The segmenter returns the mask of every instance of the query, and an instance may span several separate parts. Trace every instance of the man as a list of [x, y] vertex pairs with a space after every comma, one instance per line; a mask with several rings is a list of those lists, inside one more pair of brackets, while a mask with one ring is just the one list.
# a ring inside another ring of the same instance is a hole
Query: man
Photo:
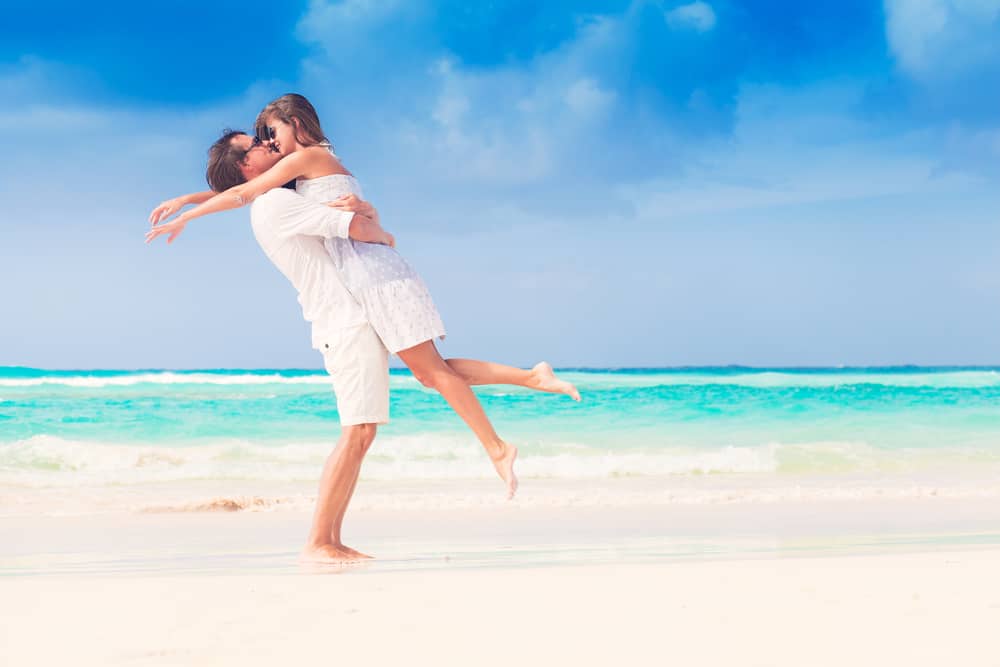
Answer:
[[[388, 351], [369, 323], [361, 306], [347, 290], [323, 243], [325, 238], [338, 237], [369, 241], [376, 224], [355, 212], [364, 206], [358, 200], [344, 205], [353, 210], [333, 208], [310, 201], [288, 189], [275, 189], [258, 197], [251, 206], [251, 223], [255, 237], [267, 256], [297, 289], [305, 318], [312, 323], [312, 344], [323, 354], [325, 367], [332, 378], [342, 429], [337, 445], [326, 461], [321, 475], [316, 507], [303, 559], [313, 561], [355, 560], [370, 557], [345, 545], [341, 538], [342, 521], [357, 482], [362, 460], [374, 440], [378, 425], [389, 421], [389, 380]], [[270, 168], [281, 156], [262, 145], [252, 145], [250, 136], [242, 135], [230, 141], [246, 145], [248, 157], [238, 165], [248, 181]]]
[[338, 444], [327, 460], [321, 476], [315, 513], [303, 559], [321, 561], [368, 558], [341, 542], [341, 524], [356, 484], [362, 460], [375, 438], [377, 425], [389, 422], [389, 380], [388, 351], [367, 320], [361, 307], [344, 286], [323, 242], [326, 237], [349, 237], [349, 225], [360, 216], [310, 201], [290, 190], [275, 189], [257, 198], [251, 206], [251, 223], [256, 239], [269, 258], [297, 289], [305, 318], [311, 322], [313, 347], [323, 353], [325, 366], [332, 379], [342, 428]]
[[[328, 205], [313, 202], [288, 189], [278, 188], [258, 196], [251, 205], [251, 223], [256, 239], [267, 256], [296, 288], [305, 319], [312, 324], [312, 345], [323, 354], [325, 366], [332, 380], [342, 427], [340, 439], [323, 467], [312, 525], [302, 557], [305, 561], [330, 562], [371, 558], [345, 545], [340, 537], [343, 518], [356, 485], [362, 460], [375, 438], [378, 425], [388, 422], [389, 404], [388, 351], [368, 321], [361, 306], [346, 288], [324, 244], [324, 239], [336, 237], [393, 245], [395, 240], [372, 219], [373, 207], [353, 195]], [[271, 167], [282, 157], [242, 132], [228, 132], [211, 147], [207, 178], [212, 185], [217, 171], [237, 167], [248, 182]], [[154, 225], [187, 204], [203, 202], [217, 193], [205, 192], [164, 202], [149, 216]]]

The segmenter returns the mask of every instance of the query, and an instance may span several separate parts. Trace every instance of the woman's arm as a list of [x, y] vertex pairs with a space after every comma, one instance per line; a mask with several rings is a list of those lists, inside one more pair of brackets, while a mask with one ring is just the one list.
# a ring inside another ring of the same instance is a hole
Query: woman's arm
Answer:
[[182, 213], [170, 222], [156, 226], [146, 235], [146, 243], [150, 242], [160, 235], [169, 234], [168, 243], [172, 242], [183, 230], [191, 220], [209, 214], [241, 207], [251, 202], [256, 196], [282, 185], [298, 177], [315, 165], [316, 160], [321, 159], [327, 151], [314, 151], [309, 149], [293, 153], [283, 158], [268, 170], [249, 181], [233, 187], [223, 192], [216, 194], [196, 207]]
[[191, 204], [200, 204], [212, 198], [216, 193], [211, 190], [187, 194], [161, 202], [151, 213], [149, 217], [150, 224], [156, 225], [159, 222], [168, 218], [185, 206]]

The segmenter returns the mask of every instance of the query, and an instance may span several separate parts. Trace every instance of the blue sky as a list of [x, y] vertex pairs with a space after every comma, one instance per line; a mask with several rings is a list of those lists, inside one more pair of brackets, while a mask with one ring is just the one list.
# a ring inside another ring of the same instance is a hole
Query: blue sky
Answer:
[[245, 210], [198, 220], [175, 245], [144, 246], [145, 216], [160, 199], [203, 187], [205, 149], [225, 126], [249, 126], [260, 107], [282, 92], [299, 91], [314, 101], [333, 143], [432, 290], [450, 332], [442, 352], [526, 364], [545, 358], [562, 366], [1000, 364], [1000, 194], [1000, 0], [887, 0], [883, 3], [667, 2], [346, 2], [117, 4], [92, 7], [55, 3], [20, 6], [0, 28], [0, 85], [6, 152], [0, 171], [5, 206], [0, 218], [0, 278], [3, 282], [0, 364], [63, 368], [320, 367], [292, 290], [255, 245]]

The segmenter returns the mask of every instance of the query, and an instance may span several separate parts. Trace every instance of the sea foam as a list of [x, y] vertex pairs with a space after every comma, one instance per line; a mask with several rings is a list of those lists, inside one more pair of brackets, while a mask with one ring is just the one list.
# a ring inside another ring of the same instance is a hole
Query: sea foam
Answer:
[[[883, 450], [861, 442], [765, 443], [756, 446], [680, 447], [620, 450], [581, 445], [577, 442], [549, 443], [542, 454], [523, 444], [518, 469], [522, 477], [570, 480], [605, 479], [621, 477], [686, 477], [712, 475], [774, 476], [867, 473], [902, 473], [940, 468], [985, 470], [1000, 467], [1000, 451], [972, 449], [930, 449]], [[272, 482], [298, 482], [315, 480], [332, 448], [333, 442], [259, 443], [229, 439], [173, 447], [117, 444], [68, 440], [49, 436], [36, 436], [0, 446], [0, 484], [38, 488], [124, 485], [201, 480], [254, 480]], [[458, 480], [491, 479], [495, 474], [482, 448], [472, 437], [448, 432], [380, 437], [366, 458], [361, 478], [384, 481]]]

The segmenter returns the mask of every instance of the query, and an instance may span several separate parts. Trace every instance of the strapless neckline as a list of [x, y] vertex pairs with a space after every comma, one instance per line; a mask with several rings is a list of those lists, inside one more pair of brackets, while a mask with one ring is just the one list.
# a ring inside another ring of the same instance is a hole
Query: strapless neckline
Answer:
[[319, 181], [325, 179], [336, 178], [336, 177], [349, 179], [357, 181], [353, 175], [349, 174], [335, 173], [309, 179], [300, 178], [296, 179], [296, 184], [301, 183], [309, 183]]

